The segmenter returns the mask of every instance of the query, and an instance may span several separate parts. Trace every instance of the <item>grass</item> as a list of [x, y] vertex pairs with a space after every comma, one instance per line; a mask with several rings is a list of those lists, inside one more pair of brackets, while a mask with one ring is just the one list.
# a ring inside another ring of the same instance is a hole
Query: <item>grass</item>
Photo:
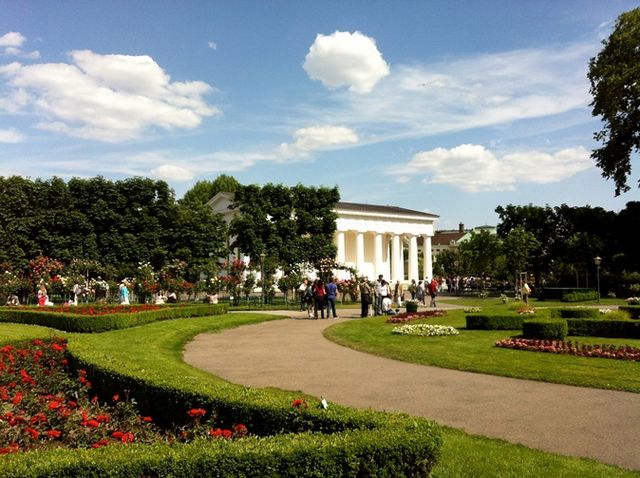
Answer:
[[[362, 351], [398, 360], [425, 365], [518, 378], [605, 389], [619, 390], [640, 393], [640, 362], [636, 362], [598, 358], [589, 358], [505, 349], [493, 346], [497, 340], [519, 336], [521, 331], [482, 331], [465, 329], [465, 313], [461, 310], [448, 310], [446, 317], [425, 319], [419, 322], [454, 326], [461, 332], [459, 336], [433, 337], [401, 336], [390, 333], [395, 324], [386, 324], [386, 317], [374, 317], [359, 321], [351, 321], [337, 324], [325, 330], [325, 337], [337, 343]], [[640, 340], [585, 337], [569, 337], [568, 339], [590, 344], [607, 344], [640, 346]], [[483, 312], [490, 309], [483, 306]]]
[[[221, 331], [225, 329], [279, 318], [262, 314], [238, 314], [224, 316], [174, 320], [148, 324], [140, 327], [97, 334], [67, 334], [71, 350], [89, 348], [104, 361], [114, 366], [125, 363], [129, 370], [133, 368], [146, 375], [153, 375], [155, 371], [170, 369], [177, 375], [192, 380], [205, 387], [222, 385], [227, 382], [220, 378], [191, 367], [183, 362], [181, 356], [184, 345], [194, 336], [200, 333]], [[443, 454], [432, 476], [439, 478], [468, 477], [511, 477], [536, 478], [541, 476], [599, 478], [622, 478], [639, 477], [640, 473], [630, 471], [589, 460], [569, 457], [543, 452], [499, 440], [469, 435], [459, 430], [444, 428], [443, 433], [444, 441]], [[4, 342], [20, 338], [48, 337], [52, 330], [43, 327], [9, 324], [0, 324], [0, 340]]]

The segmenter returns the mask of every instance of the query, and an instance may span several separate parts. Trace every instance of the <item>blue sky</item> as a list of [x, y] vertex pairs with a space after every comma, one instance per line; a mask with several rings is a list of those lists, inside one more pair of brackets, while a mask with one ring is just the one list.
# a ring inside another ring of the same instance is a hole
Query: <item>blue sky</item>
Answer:
[[600, 121], [591, 116], [587, 68], [621, 12], [637, 7], [636, 2], [619, 0], [551, 1], [254, 1], [52, 2], [0, 0], [0, 176], [20, 175], [33, 178], [105, 176], [113, 180], [139, 175], [166, 180], [179, 197], [197, 181], [228, 173], [243, 183], [273, 183], [339, 186], [342, 200], [404, 207], [441, 215], [437, 228], [497, 224], [496, 206], [509, 204], [590, 205], [618, 211], [630, 200], [639, 200], [637, 168], [630, 179], [632, 190], [616, 199], [613, 184], [603, 179], [589, 156]]

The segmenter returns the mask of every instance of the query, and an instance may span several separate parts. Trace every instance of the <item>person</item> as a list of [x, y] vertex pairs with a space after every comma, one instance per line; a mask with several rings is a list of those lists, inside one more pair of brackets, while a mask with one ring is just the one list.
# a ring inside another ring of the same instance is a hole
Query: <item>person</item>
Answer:
[[321, 279], [317, 279], [313, 287], [314, 307], [314, 319], [318, 319], [318, 312], [320, 312], [322, 319], [325, 319], [325, 312], [326, 289], [324, 284]]
[[219, 298], [217, 292], [213, 292], [215, 293], [208, 295], [208, 300], [209, 304], [218, 304]]
[[394, 301], [398, 308], [402, 307], [403, 295], [404, 294], [403, 287], [399, 280], [397, 280], [395, 285], [394, 288], [393, 300]]
[[359, 287], [361, 300], [361, 318], [367, 318], [369, 311], [369, 306], [372, 301], [372, 291], [371, 287], [368, 282], [368, 278], [365, 276], [361, 278]]
[[416, 286], [415, 299], [416, 300], [426, 306], [425, 301], [425, 288], [422, 281], [420, 280]]
[[119, 286], [119, 301], [120, 305], [129, 305], [129, 290], [126, 281], [122, 281]]
[[300, 300], [300, 311], [303, 311], [306, 307], [307, 303], [306, 292], [308, 288], [308, 283], [307, 279], [304, 279], [298, 288], [298, 292]]
[[76, 306], [78, 305], [78, 299], [83, 293], [83, 288], [79, 283], [75, 283], [73, 287], [73, 291], [74, 297], [72, 304]]
[[374, 311], [374, 315], [382, 315], [382, 303], [383, 297], [381, 294], [382, 283], [384, 282], [383, 278], [383, 274], [380, 274], [374, 285], [375, 298]]
[[528, 305], [528, 298], [531, 292], [531, 290], [527, 282], [525, 281], [521, 289], [521, 294], [523, 302]]
[[338, 318], [336, 312], [336, 300], [338, 291], [336, 281], [337, 283], [337, 278], [335, 278], [328, 282], [326, 286], [326, 302], [327, 318], [330, 318], [330, 311], [332, 311], [334, 320]]
[[309, 281], [305, 281], [307, 286], [305, 291], [304, 298], [305, 308], [307, 312], [308, 318], [313, 318], [312, 309], [314, 304], [313, 289], [313, 284]]
[[437, 307], [436, 304], [436, 297], [438, 292], [439, 286], [439, 282], [433, 277], [428, 286], [429, 296], [430, 294], [431, 299], [430, 303], [430, 307]]
[[390, 297], [384, 297], [382, 301], [382, 312], [383, 314], [394, 315], [395, 313], [391, 306], [392, 306], [392, 302]]
[[408, 289], [411, 295], [411, 300], [416, 300], [417, 286], [415, 279], [412, 279]]
[[37, 294], [38, 306], [42, 307], [47, 305], [48, 301], [49, 303], [47, 291], [45, 284], [41, 280]]
[[383, 303], [385, 299], [389, 299], [390, 302], [391, 298], [391, 293], [389, 285], [387, 281], [383, 279], [381, 279], [381, 283], [380, 287], [379, 294], [380, 299], [379, 300], [380, 304], [379, 315], [382, 315], [384, 312], [383, 307]]

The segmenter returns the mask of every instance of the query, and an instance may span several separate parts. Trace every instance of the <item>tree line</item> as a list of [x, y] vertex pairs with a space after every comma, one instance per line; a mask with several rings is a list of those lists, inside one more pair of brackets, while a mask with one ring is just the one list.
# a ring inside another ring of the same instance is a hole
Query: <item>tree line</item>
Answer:
[[445, 251], [438, 255], [435, 272], [446, 275], [471, 275], [479, 277], [490, 277], [495, 280], [514, 282], [516, 272], [527, 272], [537, 286], [557, 286], [594, 287], [596, 270], [595, 257], [601, 258], [601, 274], [603, 289], [621, 294], [633, 294], [640, 283], [640, 251], [636, 245], [635, 231], [640, 230], [640, 202], [628, 202], [625, 208], [618, 213], [592, 206], [572, 207], [565, 205], [553, 206], [516, 205], [498, 206], [495, 210], [500, 219], [495, 236], [485, 231], [471, 237], [469, 241], [462, 243], [457, 251]]

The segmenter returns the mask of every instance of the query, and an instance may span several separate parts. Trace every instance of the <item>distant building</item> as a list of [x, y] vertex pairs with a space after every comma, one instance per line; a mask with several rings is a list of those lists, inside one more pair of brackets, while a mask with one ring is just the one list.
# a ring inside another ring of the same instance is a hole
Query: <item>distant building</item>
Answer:
[[[397, 207], [345, 202], [339, 202], [336, 206], [337, 217], [334, 241], [337, 249], [336, 262], [353, 267], [361, 274], [373, 279], [382, 274], [393, 282], [432, 277], [432, 239], [434, 235], [434, 224], [438, 217], [437, 215]], [[239, 211], [228, 208], [233, 200], [233, 194], [222, 192], [212, 198], [208, 203], [216, 212], [221, 213], [226, 221], [230, 222]], [[249, 260], [238, 251], [238, 255]], [[421, 254], [423, 261], [417, 260]]]
[[465, 229], [464, 224], [460, 222], [458, 230], [436, 230], [432, 240], [433, 263], [437, 261], [437, 255], [443, 251], [449, 250], [454, 251], [458, 249], [461, 244], [469, 240], [474, 234], [478, 234], [483, 231], [493, 234], [497, 234], [497, 228], [494, 226], [485, 225], [476, 227], [471, 229]]

